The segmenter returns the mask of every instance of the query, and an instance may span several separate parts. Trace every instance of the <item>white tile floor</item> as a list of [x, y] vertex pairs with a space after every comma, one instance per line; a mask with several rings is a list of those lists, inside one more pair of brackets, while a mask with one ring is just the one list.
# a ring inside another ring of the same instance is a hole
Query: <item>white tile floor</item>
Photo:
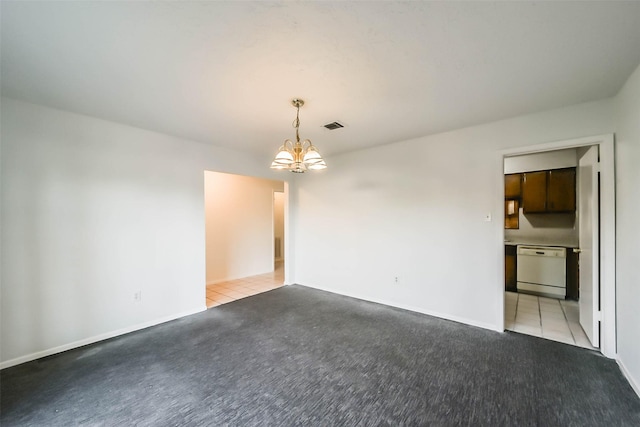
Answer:
[[521, 333], [591, 349], [593, 348], [579, 323], [579, 311], [578, 302], [574, 301], [562, 300], [512, 292], [505, 292], [505, 329]]
[[251, 296], [283, 286], [284, 276], [284, 262], [277, 262], [273, 272], [260, 275], [247, 277], [243, 278], [215, 284], [207, 285], [206, 289], [206, 304], [207, 308], [211, 308], [243, 298]]

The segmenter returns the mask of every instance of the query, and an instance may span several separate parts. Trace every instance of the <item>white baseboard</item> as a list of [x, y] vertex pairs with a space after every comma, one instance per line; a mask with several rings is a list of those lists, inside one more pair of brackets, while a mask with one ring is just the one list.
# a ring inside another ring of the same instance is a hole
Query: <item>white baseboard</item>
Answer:
[[435, 317], [485, 329], [500, 332], [495, 324], [491, 324], [482, 322], [478, 322], [474, 320], [462, 317], [449, 315], [444, 313], [428, 310], [409, 305], [400, 304], [382, 299], [374, 299], [340, 291], [334, 289], [310, 285], [300, 285], [316, 289], [325, 291], [361, 300], [380, 304], [403, 309], [410, 311], [428, 315]]
[[0, 363], [0, 369], [3, 369], [62, 352], [87, 345], [132, 332], [144, 329], [163, 323], [180, 318], [201, 312], [206, 310], [206, 305], [195, 309], [175, 314], [124, 328], [106, 333], [76, 341], [49, 349], [40, 351], [16, 358], [6, 361]]
[[623, 362], [619, 357], [616, 360], [621, 371], [639, 398], [640, 396], [640, 386], [630, 374]]

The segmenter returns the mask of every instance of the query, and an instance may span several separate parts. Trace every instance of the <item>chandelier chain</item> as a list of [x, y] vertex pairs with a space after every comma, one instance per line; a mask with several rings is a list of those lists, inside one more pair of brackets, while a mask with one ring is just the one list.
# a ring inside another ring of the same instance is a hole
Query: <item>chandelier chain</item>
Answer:
[[296, 141], [298, 142], [300, 141], [299, 132], [299, 128], [300, 124], [299, 115], [300, 106], [301, 105], [297, 104], [296, 105], [297, 110], [296, 117], [293, 122], [293, 126], [296, 130]]

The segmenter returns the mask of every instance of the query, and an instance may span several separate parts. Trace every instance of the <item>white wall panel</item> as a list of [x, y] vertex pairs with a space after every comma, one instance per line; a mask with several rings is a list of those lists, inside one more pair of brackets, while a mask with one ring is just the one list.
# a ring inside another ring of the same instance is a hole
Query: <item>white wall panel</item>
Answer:
[[503, 252], [499, 250], [503, 233], [502, 210], [496, 211], [496, 206], [502, 207], [503, 166], [501, 151], [508, 148], [613, 132], [612, 100], [605, 100], [454, 131], [332, 157], [325, 173], [298, 180], [295, 229], [296, 259], [296, 278], [298, 283], [411, 309], [497, 330], [502, 307], [496, 296], [503, 285]]
[[616, 271], [617, 299], [618, 356], [633, 384], [636, 391], [640, 396], [640, 309], [640, 273], [638, 267], [640, 263], [640, 251], [638, 251], [640, 234], [639, 220], [640, 216], [640, 145], [640, 66], [632, 75], [615, 99], [616, 113], [616, 245], [617, 266]]
[[[205, 308], [205, 251], [204, 170], [211, 170], [266, 177], [277, 176], [268, 169], [269, 159], [255, 159], [250, 156], [106, 121], [4, 98], [2, 102], [2, 194], [1, 327], [2, 340], [0, 366], [5, 366], [200, 310]], [[136, 292], [141, 292], [141, 302], [133, 301]]]

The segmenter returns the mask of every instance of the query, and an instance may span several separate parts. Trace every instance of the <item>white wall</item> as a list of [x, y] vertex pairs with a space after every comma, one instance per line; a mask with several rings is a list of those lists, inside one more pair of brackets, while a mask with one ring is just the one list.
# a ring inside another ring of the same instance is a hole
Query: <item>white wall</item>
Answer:
[[[332, 157], [326, 173], [306, 176], [297, 182], [295, 226], [296, 261], [295, 269], [297, 283], [428, 313], [489, 328], [496, 329], [502, 316], [501, 302], [495, 297], [503, 287], [502, 216], [503, 164], [501, 150], [509, 148], [613, 132], [612, 100], [605, 100], [454, 131]], [[492, 215], [493, 221], [484, 221], [486, 214]]]
[[640, 105], [640, 67], [638, 67], [615, 99], [616, 141], [616, 259], [617, 263], [616, 272], [617, 300], [618, 356], [637, 392], [640, 396], [640, 314], [640, 274], [638, 268], [640, 261], [639, 241], [640, 233]]
[[266, 273], [274, 270], [274, 191], [284, 191], [284, 182], [231, 174], [206, 171], [205, 176], [206, 250], [206, 279], [208, 284]]
[[[275, 178], [268, 169], [269, 159], [254, 159], [239, 153], [110, 122], [3, 98], [1, 130], [2, 155], [1, 178], [2, 191], [1, 330], [0, 366], [6, 366], [200, 310], [205, 309], [205, 288], [204, 169]], [[142, 301], [136, 304], [133, 297], [136, 291], [142, 291]]]
[[285, 205], [285, 196], [284, 192], [275, 192], [274, 195], [274, 237], [280, 239], [281, 245], [280, 257], [276, 256], [276, 260], [284, 260], [285, 242], [285, 237], [284, 233], [285, 221], [284, 217]]
[[534, 244], [542, 244], [558, 246], [569, 246], [567, 247], [579, 246], [579, 237], [577, 215], [573, 213], [537, 214], [523, 214], [523, 210], [520, 206], [519, 211], [519, 229], [505, 229], [504, 233], [505, 239], [515, 243]]

